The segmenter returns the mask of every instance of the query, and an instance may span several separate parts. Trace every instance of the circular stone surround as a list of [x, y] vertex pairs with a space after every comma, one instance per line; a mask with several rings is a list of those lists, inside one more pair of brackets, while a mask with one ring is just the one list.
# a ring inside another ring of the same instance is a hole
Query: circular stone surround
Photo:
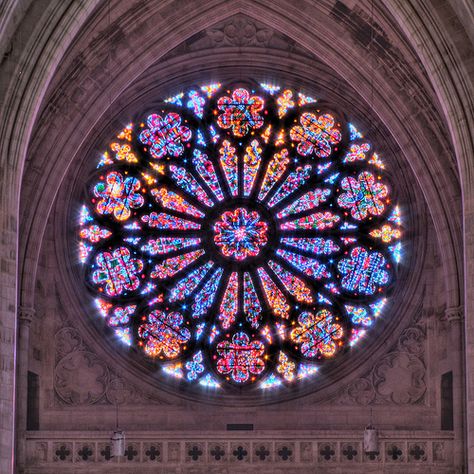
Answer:
[[79, 225], [80, 253], [85, 278], [107, 330], [160, 368], [158, 377], [187, 381], [216, 390], [292, 386], [315, 376], [324, 365], [342, 356], [368, 332], [382, 315], [385, 297], [395, 282], [401, 247], [402, 225], [399, 209], [390, 201], [391, 189], [383, 173], [384, 163], [356, 127], [312, 98], [291, 89], [250, 83], [224, 87], [218, 84], [192, 88], [167, 99], [140, 124], [130, 124], [119, 133], [102, 156], [89, 189], [89, 197], [82, 208]]

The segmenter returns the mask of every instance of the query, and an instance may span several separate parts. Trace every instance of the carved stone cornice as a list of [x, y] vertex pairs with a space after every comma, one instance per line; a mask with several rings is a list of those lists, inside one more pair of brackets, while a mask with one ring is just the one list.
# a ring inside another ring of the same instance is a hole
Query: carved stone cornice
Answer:
[[20, 324], [25, 325], [30, 325], [36, 313], [35, 309], [32, 307], [19, 306], [18, 309], [18, 317]]

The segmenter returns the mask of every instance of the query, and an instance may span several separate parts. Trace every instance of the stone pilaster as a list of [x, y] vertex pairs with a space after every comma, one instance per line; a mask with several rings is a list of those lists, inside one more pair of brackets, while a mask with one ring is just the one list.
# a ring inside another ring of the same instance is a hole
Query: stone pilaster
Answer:
[[18, 340], [17, 365], [16, 408], [17, 412], [16, 427], [17, 431], [16, 442], [17, 451], [16, 458], [16, 462], [19, 473], [23, 472], [23, 467], [26, 459], [25, 444], [25, 436], [27, 428], [27, 401], [29, 357], [29, 341], [30, 327], [36, 311], [30, 307], [19, 306], [18, 311], [18, 321], [19, 325]]
[[461, 469], [465, 464], [465, 429], [464, 425], [465, 413], [465, 387], [464, 368], [465, 364], [464, 357], [464, 308], [460, 306], [446, 308], [443, 319], [449, 323], [449, 353], [453, 374], [453, 389], [454, 411], [454, 426], [455, 438], [459, 441], [455, 444], [454, 453], [454, 465]]

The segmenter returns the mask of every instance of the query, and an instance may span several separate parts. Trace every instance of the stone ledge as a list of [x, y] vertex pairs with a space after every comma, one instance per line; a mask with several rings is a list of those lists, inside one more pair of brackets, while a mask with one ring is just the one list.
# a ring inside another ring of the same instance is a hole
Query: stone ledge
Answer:
[[[92, 466], [105, 463], [110, 466], [110, 472], [131, 472], [132, 466], [152, 464], [167, 473], [197, 472], [246, 472], [246, 466], [265, 466], [280, 470], [284, 466], [291, 466], [290, 471], [285, 468], [285, 472], [298, 473], [314, 467], [323, 468], [327, 466], [338, 468], [337, 472], [370, 472], [373, 466], [379, 466], [373, 472], [381, 472], [387, 467], [405, 466], [404, 472], [447, 472], [453, 462], [453, 431], [380, 431], [379, 436], [379, 454], [367, 455], [362, 451], [363, 431], [335, 431], [276, 432], [266, 431], [250, 431], [245, 433], [213, 432], [126, 432], [124, 456], [111, 458], [110, 432], [44, 431], [27, 433], [27, 473], [45, 473], [90, 472]], [[423, 466], [423, 470], [419, 471], [417, 466]], [[233, 471], [238, 465], [242, 469]]]

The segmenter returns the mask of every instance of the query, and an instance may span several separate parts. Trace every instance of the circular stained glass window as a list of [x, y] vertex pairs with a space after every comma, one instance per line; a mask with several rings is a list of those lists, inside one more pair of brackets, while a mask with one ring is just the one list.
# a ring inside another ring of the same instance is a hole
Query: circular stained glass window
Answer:
[[127, 125], [110, 143], [100, 159], [79, 216], [79, 252], [87, 286], [94, 295], [99, 316], [120, 341], [135, 348], [145, 358], [155, 361], [159, 370], [172, 377], [220, 390], [231, 387], [292, 385], [316, 375], [320, 366], [346, 352], [376, 324], [383, 312], [387, 292], [396, 278], [396, 267], [401, 255], [401, 219], [398, 207], [394, 205], [381, 158], [354, 125], [316, 99], [290, 89], [265, 84], [211, 85], [193, 88], [167, 99], [140, 123]]

